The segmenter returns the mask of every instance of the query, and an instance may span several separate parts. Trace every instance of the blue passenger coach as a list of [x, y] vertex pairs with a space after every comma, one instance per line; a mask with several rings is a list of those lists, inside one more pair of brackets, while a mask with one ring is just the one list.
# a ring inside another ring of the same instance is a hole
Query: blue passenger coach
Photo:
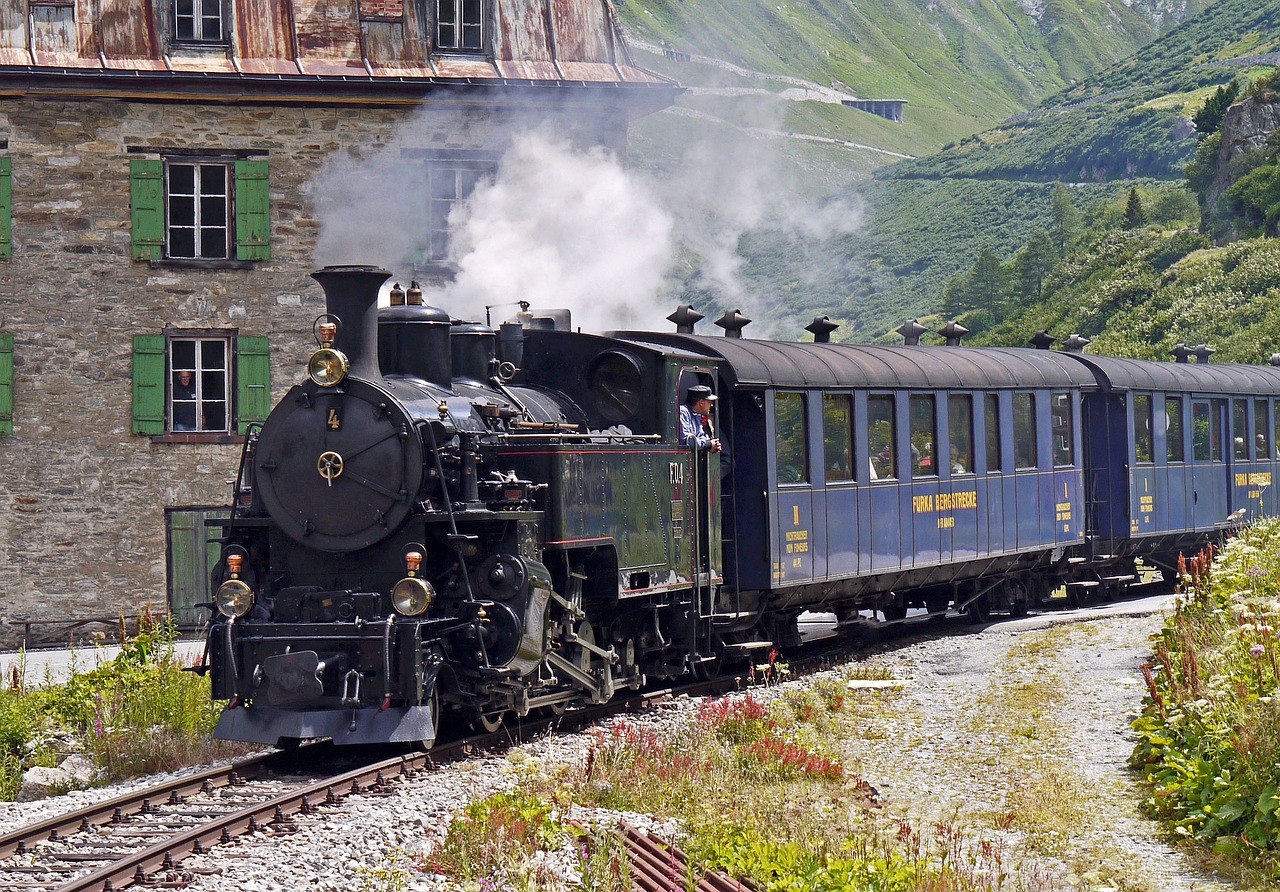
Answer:
[[1070, 354], [1094, 372], [1099, 387], [1085, 395], [1086, 462], [1089, 469], [1086, 486], [1090, 534], [1088, 550], [1093, 563], [1120, 562], [1139, 557], [1173, 575], [1180, 554], [1194, 554], [1208, 541], [1245, 521], [1278, 513], [1275, 486], [1280, 369], [1253, 365], [1176, 362], [1159, 363], [1094, 355]]
[[1080, 394], [1096, 387], [1092, 372], [1064, 354], [1039, 350], [839, 345], [645, 333], [644, 337], [708, 359], [718, 368], [719, 422], [726, 448], [723, 512], [726, 582], [723, 608], [729, 616], [807, 610], [843, 601], [837, 612], [851, 620], [858, 609], [879, 609], [886, 619], [901, 618], [909, 607], [968, 609], [980, 616], [993, 607], [1018, 612], [1045, 595], [1064, 576], [1067, 550], [1084, 542]]

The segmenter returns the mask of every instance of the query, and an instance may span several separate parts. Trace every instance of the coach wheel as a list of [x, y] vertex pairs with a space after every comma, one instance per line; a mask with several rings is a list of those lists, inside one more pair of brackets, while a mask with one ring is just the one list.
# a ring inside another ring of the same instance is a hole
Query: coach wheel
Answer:
[[989, 594], [983, 594], [973, 600], [967, 608], [968, 616], [973, 623], [982, 624], [990, 621], [990, 617], [991, 603]]
[[880, 609], [886, 621], [899, 621], [905, 619], [908, 609], [905, 600], [895, 600], [891, 603], [886, 604]]
[[1014, 580], [1010, 582], [1007, 591], [1009, 602], [1009, 614], [1014, 617], [1022, 617], [1027, 615], [1028, 609], [1029, 596], [1026, 588], [1021, 581]]

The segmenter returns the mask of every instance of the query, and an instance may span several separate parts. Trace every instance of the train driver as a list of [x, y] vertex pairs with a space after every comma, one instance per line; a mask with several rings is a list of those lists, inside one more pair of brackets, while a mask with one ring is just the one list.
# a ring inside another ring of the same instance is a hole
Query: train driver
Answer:
[[685, 404], [680, 407], [680, 443], [687, 446], [694, 443], [699, 451], [720, 453], [722, 448], [720, 440], [715, 438], [710, 416], [716, 396], [707, 385], [693, 385], [688, 391]]

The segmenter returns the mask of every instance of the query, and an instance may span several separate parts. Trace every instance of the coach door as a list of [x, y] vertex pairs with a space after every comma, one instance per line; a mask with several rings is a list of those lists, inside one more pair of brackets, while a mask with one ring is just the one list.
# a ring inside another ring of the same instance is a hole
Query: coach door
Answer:
[[1228, 506], [1231, 469], [1225, 442], [1227, 431], [1227, 401], [1223, 399], [1193, 399], [1192, 404], [1192, 435], [1193, 457], [1192, 506], [1195, 529], [1212, 529], [1226, 522], [1231, 510]]

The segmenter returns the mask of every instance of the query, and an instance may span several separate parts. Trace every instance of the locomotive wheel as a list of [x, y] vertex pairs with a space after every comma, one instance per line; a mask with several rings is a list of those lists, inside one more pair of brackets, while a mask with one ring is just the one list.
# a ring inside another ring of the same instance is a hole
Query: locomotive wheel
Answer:
[[487, 733], [495, 733], [503, 727], [504, 723], [504, 712], [500, 712], [490, 714], [482, 713], [478, 713], [472, 716], [471, 721], [471, 725], [475, 730]]
[[592, 672], [595, 667], [596, 656], [592, 651], [580, 645], [584, 643], [594, 646], [596, 642], [594, 629], [590, 622], [584, 620], [579, 625], [576, 632], [578, 642], [573, 659], [574, 664], [581, 670], [588, 673]]

